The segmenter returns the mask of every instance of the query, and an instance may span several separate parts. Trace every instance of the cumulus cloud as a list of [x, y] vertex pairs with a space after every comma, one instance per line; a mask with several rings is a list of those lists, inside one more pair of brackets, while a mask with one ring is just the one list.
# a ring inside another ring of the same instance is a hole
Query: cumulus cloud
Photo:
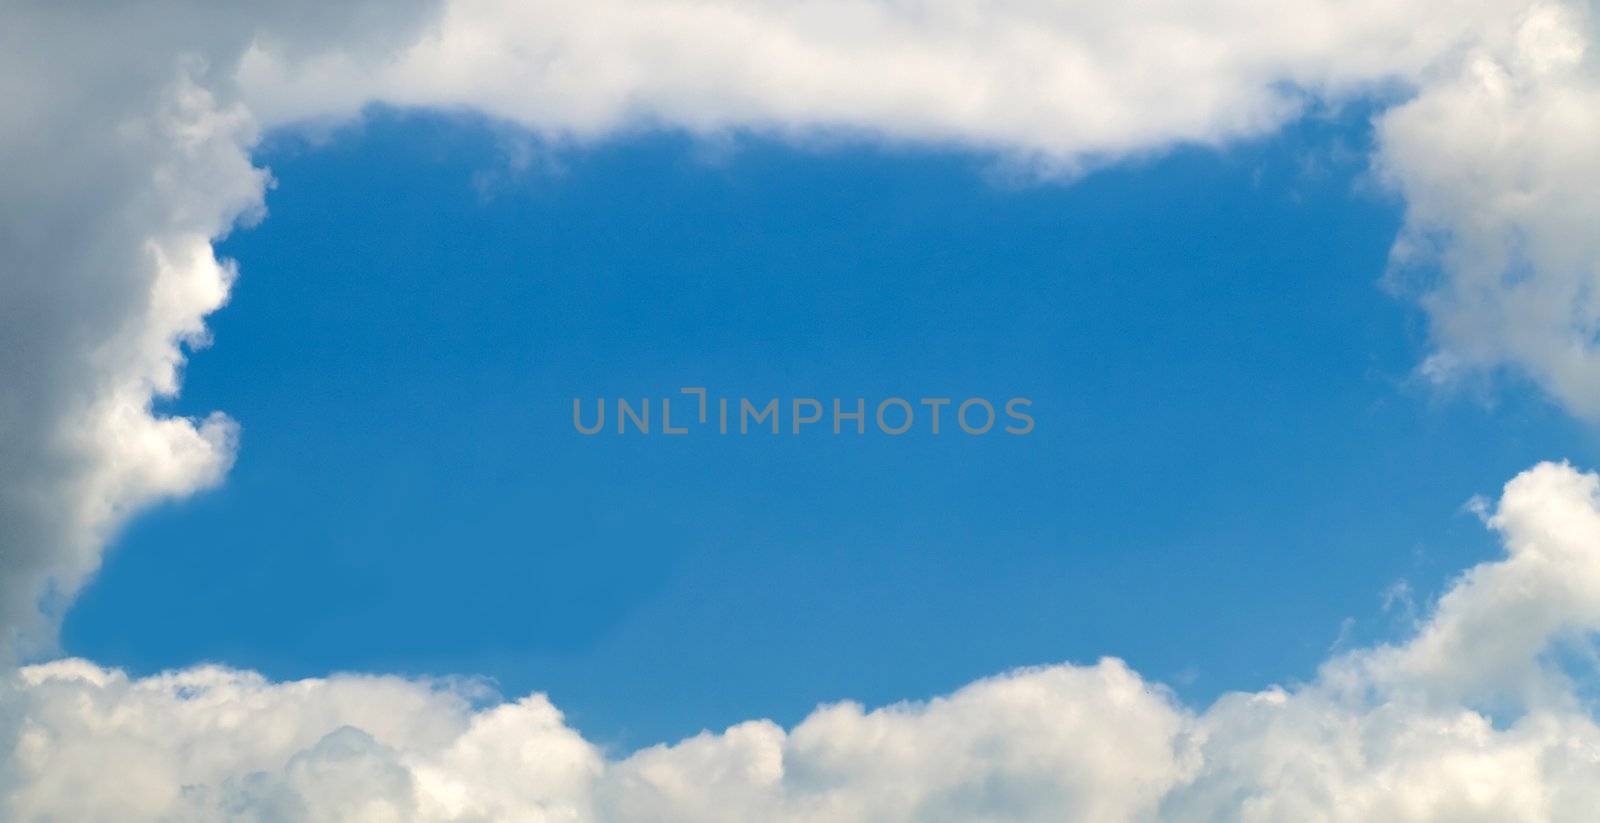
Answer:
[[253, 42], [294, 42], [298, 49], [364, 53], [416, 38], [423, 11], [398, 4], [347, 4], [331, 12], [318, 3], [274, 3], [248, 14], [207, 4], [170, 2], [141, 7], [8, 3], [0, 31], [0, 356], [0, 649], [11, 655], [48, 647], [55, 619], [99, 563], [102, 549], [128, 515], [153, 501], [188, 494], [218, 482], [231, 464], [237, 428], [223, 413], [191, 420], [157, 413], [154, 405], [178, 392], [186, 352], [207, 342], [204, 318], [224, 304], [235, 272], [213, 254], [212, 243], [238, 224], [260, 217], [268, 173], [252, 164], [249, 151], [261, 134], [261, 123], [234, 87], [239, 60]]
[[1574, 413], [1600, 419], [1600, 235], [1593, 227], [1600, 210], [1600, 156], [1594, 135], [1600, 132], [1600, 68], [1593, 45], [1596, 22], [1587, 7], [1540, 4], [1526, 11], [1503, 35], [1480, 41], [1456, 70], [1423, 87], [1417, 97], [1383, 114], [1378, 121], [1380, 172], [1406, 197], [1408, 221], [1395, 255], [1399, 273], [1409, 274], [1414, 263], [1440, 264], [1441, 276], [1408, 277], [1431, 317], [1437, 353], [1425, 364], [1427, 374], [1444, 381], [1469, 372], [1507, 368], [1529, 377]]
[[261, 42], [246, 55], [237, 76], [253, 107], [273, 122], [340, 114], [374, 98], [405, 105], [470, 107], [556, 137], [587, 138], [631, 127], [663, 126], [701, 132], [740, 129], [793, 135], [835, 131], [880, 140], [953, 144], [1024, 156], [1054, 170], [1187, 142], [1213, 144], [1270, 131], [1296, 115], [1310, 96], [1336, 97], [1416, 76], [1443, 56], [1473, 43], [1481, 30], [1504, 21], [1504, 6], [1449, 0], [1427, 7], [1381, 2], [1218, 0], [1200, 5], [1173, 0], [1065, 4], [1040, 0], [892, 3], [858, 0], [704, 2], [700, 0], [601, 0], [589, 3], [454, 0], [415, 43], [375, 60], [334, 53], [299, 60]]
[[1600, 805], [1600, 730], [1570, 673], [1551, 656], [1561, 643], [1600, 632], [1600, 476], [1544, 463], [1509, 482], [1490, 523], [1502, 536], [1507, 555], [1462, 574], [1410, 639], [1335, 656], [1310, 684], [1227, 695], [1197, 712], [1116, 660], [1020, 670], [980, 681], [935, 700], [870, 709], [849, 702], [821, 707], [791, 730], [762, 720], [617, 757], [584, 740], [540, 694], [497, 704], [469, 685], [351, 676], [273, 684], [247, 672], [208, 667], [137, 680], [77, 659], [26, 667], [15, 685], [21, 720], [5, 814], [8, 819], [450, 821], [893, 821], [1382, 820], [1583, 821]]
[[96, 34], [20, 27], [9, 23], [0, 29], [0, 73], [7, 88], [0, 114], [0, 189], [0, 403], [0, 557], [0, 627], [13, 633], [36, 630], [41, 597], [64, 601], [97, 563], [108, 534], [126, 512], [161, 495], [182, 494], [215, 482], [229, 465], [234, 427], [223, 416], [201, 421], [153, 416], [151, 400], [176, 391], [183, 346], [203, 342], [202, 318], [225, 302], [230, 273], [211, 253], [211, 241], [259, 204], [264, 177], [237, 148], [255, 137], [243, 111], [220, 101], [194, 78], [195, 64], [164, 58], [141, 66], [108, 59], [100, 66], [57, 61], [58, 50], [97, 50]]
[[1592, 226], [1600, 208], [1600, 156], [1592, 137], [1600, 123], [1600, 71], [1591, 4], [1558, 0], [1425, 3], [1233, 0], [1061, 4], [1044, 0], [965, 2], [597, 0], [576, 11], [568, 3], [452, 0], [412, 43], [390, 54], [356, 57], [336, 51], [301, 60], [258, 42], [244, 57], [237, 76], [244, 94], [269, 123], [339, 116], [370, 100], [481, 111], [557, 140], [582, 140], [631, 128], [668, 127], [701, 134], [744, 130], [798, 138], [859, 139], [976, 148], [1040, 174], [1061, 176], [1180, 144], [1216, 145], [1269, 133], [1313, 106], [1335, 106], [1358, 97], [1401, 101], [1378, 116], [1375, 167], [1407, 205], [1407, 224], [1396, 244], [1390, 282], [1417, 299], [1430, 317], [1433, 349], [1419, 371], [1439, 384], [1499, 372], [1531, 382], [1575, 415], [1600, 419], [1600, 245]]
[[[225, 304], [234, 272], [211, 243], [260, 214], [269, 176], [249, 155], [263, 131], [302, 121], [350, 118], [369, 102], [476, 110], [561, 142], [649, 128], [957, 146], [1060, 175], [1185, 143], [1216, 144], [1269, 133], [1308, 108], [1374, 94], [1402, 101], [1378, 117], [1377, 169], [1407, 203], [1394, 269], [1433, 317], [1432, 376], [1505, 369], [1526, 375], [1577, 414], [1600, 416], [1596, 216], [1600, 166], [1591, 145], [1600, 104], [1592, 18], [1579, 2], [1323, 0], [1178, 2], [645, 0], [221, 5], [172, 1], [141, 7], [11, 3], [0, 26], [0, 543], [0, 639], [9, 654], [38, 650], [119, 525], [142, 506], [218, 483], [231, 462], [237, 428], [221, 413], [194, 420], [161, 414], [158, 403], [178, 392], [186, 352], [206, 342], [205, 317]], [[1596, 477], [1546, 464], [1510, 484], [1490, 522], [1505, 535], [1507, 558], [1472, 569], [1444, 597], [1413, 640], [1338, 656], [1305, 686], [1229, 696], [1197, 712], [1115, 661], [1011, 672], [922, 705], [822, 707], [793, 730], [759, 721], [617, 758], [582, 739], [541, 696], [491, 706], [467, 686], [362, 676], [273, 684], [249, 673], [209, 667], [139, 680], [72, 659], [28, 667], [3, 680], [0, 719], [13, 733], [0, 778], [9, 819], [544, 820], [1581, 819], [1600, 804], [1600, 734], [1559, 651], [1600, 629]]]
[[225, 302], [233, 271], [211, 251], [211, 241], [260, 214], [268, 175], [249, 156], [262, 131], [304, 121], [349, 118], [370, 102], [481, 111], [557, 141], [581, 141], [635, 128], [760, 132], [793, 138], [857, 139], [967, 147], [1052, 175], [1187, 143], [1214, 144], [1269, 133], [1305, 109], [1376, 93], [1412, 97], [1381, 120], [1381, 168], [1411, 207], [1405, 245], [1440, 263], [1443, 273], [1421, 296], [1436, 320], [1431, 375], [1505, 365], [1529, 374], [1579, 413], [1600, 413], [1593, 354], [1595, 247], [1584, 217], [1594, 213], [1594, 152], [1581, 151], [1594, 110], [1591, 24], [1578, 7], [1555, 2], [1441, 0], [1423, 5], [1370, 0], [1233, 0], [1063, 4], [1041, 0], [886, 2], [882, 0], [597, 0], [587, 3], [474, 0], [225, 6], [172, 0], [143, 8], [14, 4], [0, 30], [3, 142], [0, 267], [0, 455], [6, 474], [0, 485], [0, 627], [38, 645], [130, 511], [216, 483], [229, 466], [236, 431], [223, 415], [193, 421], [158, 414], [156, 402], [177, 392], [185, 350], [205, 343], [204, 317]]

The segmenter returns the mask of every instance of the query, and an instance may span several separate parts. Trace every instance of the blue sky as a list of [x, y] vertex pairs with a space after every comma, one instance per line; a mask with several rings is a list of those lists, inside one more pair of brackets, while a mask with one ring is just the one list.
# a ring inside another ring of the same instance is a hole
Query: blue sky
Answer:
[[[143, 674], [210, 660], [290, 679], [341, 670], [488, 676], [505, 695], [545, 690], [588, 737], [627, 749], [762, 715], [793, 724], [818, 703], [850, 697], [873, 705], [937, 694], [1009, 667], [1116, 656], [1201, 705], [1223, 692], [1311, 678], [1333, 646], [1393, 637], [1413, 617], [1383, 597], [1400, 580], [1424, 603], [1459, 570], [1495, 554], [1494, 540], [1462, 506], [1541, 458], [1596, 463], [1594, 436], [1531, 391], [1440, 390], [1414, 375], [1428, 348], [1422, 314], [1378, 284], [1403, 214], [1368, 174], [1371, 111], [1357, 106], [1227, 150], [1188, 148], [1067, 180], [1031, 178], [979, 154], [859, 145], [798, 146], [745, 136], [710, 142], [661, 133], [623, 135], [591, 147], [551, 147], [476, 117], [377, 110], [322, 143], [280, 132], [254, 153], [276, 178], [265, 222], [220, 244], [242, 274], [169, 410], [190, 415], [225, 409], [243, 428], [237, 463], [223, 487], [146, 514], [128, 527], [64, 624], [64, 650]], [[580, 436], [570, 427], [570, 398], [662, 396], [692, 384], [733, 396], [1025, 395], [1038, 426], [1028, 437], [713, 437]]]
[[[0, 3], [0, 819], [390, 823], [1011, 823], [1590, 821], [1600, 804], [1600, 380], [1600, 18], [1585, 0], [1218, 0], [1118, 3], [1031, 0], [409, 0], [405, 3]], [[922, 405], [911, 433], [597, 434], [575, 431], [572, 401], [653, 400], [688, 421], [690, 385], [729, 399], [1028, 399], [1028, 434], [934, 432]]]

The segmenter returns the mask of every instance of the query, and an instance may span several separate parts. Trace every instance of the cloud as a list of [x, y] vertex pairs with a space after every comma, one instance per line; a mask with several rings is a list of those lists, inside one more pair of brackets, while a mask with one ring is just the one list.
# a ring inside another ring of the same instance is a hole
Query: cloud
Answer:
[[[1213, 145], [1267, 134], [1308, 108], [1370, 96], [1401, 101], [1378, 117], [1377, 168], [1408, 208], [1393, 271], [1430, 313], [1435, 351], [1423, 370], [1440, 379], [1487, 369], [1522, 373], [1578, 415], [1600, 416], [1596, 345], [1600, 165], [1588, 142], [1600, 108], [1593, 21], [1580, 3], [1213, 0], [1066, 5], [1042, 0], [635, 2], [280, 3], [247, 8], [175, 1], [146, 7], [13, 4], [0, 34], [0, 426], [0, 630], [8, 654], [37, 652], [118, 527], [143, 506], [219, 483], [231, 463], [237, 428], [221, 413], [193, 420], [160, 413], [158, 402], [177, 393], [187, 352], [206, 343], [205, 317], [225, 304], [234, 273], [211, 243], [261, 213], [269, 175], [249, 158], [263, 131], [303, 121], [351, 118], [369, 101], [480, 111], [556, 141], [584, 141], [646, 127], [961, 147], [1057, 176], [1187, 143]], [[1230, 696], [1196, 712], [1116, 661], [1011, 672], [922, 705], [822, 707], [793, 730], [760, 721], [618, 758], [582, 739], [541, 696], [485, 707], [474, 688], [369, 676], [272, 684], [250, 673], [209, 667], [138, 680], [74, 659], [27, 667], [5, 680], [0, 716], [16, 744], [2, 771], [12, 819], [473, 820], [726, 820], [1385, 819], [1581, 820], [1600, 804], [1600, 737], [1570, 664], [1600, 620], [1595, 476], [1545, 464], [1509, 484], [1490, 522], [1505, 535], [1507, 558], [1468, 571], [1409, 642], [1336, 656], [1310, 685]]]
[[1306, 109], [1371, 95], [1410, 97], [1380, 119], [1380, 167], [1411, 209], [1401, 257], [1439, 262], [1440, 276], [1419, 295], [1435, 319], [1430, 375], [1504, 366], [1528, 374], [1580, 415], [1600, 413], [1593, 356], [1595, 248], [1585, 217], [1595, 212], [1594, 161], [1581, 142], [1595, 113], [1590, 21], [1575, 6], [1517, 1], [1398, 4], [1381, 0], [1231, 0], [1080, 4], [1025, 0], [890, 3], [882, 0], [597, 0], [589, 3], [450, 0], [439, 2], [230, 6], [172, 1], [150, 9], [25, 5], [9, 10], [0, 60], [4, 163], [0, 170], [0, 382], [8, 388], [0, 402], [0, 553], [0, 627], [25, 649], [47, 648], [54, 620], [99, 562], [104, 545], [134, 510], [217, 483], [229, 467], [237, 431], [224, 415], [189, 421], [156, 412], [158, 401], [177, 392], [186, 351], [205, 343], [204, 317], [225, 303], [234, 272], [212, 252], [211, 241], [261, 214], [268, 173], [251, 165], [250, 152], [265, 129], [353, 117], [369, 102], [484, 112], [554, 141], [587, 141], [630, 129], [671, 128], [698, 134], [751, 131], [793, 139], [869, 140], [976, 150], [1051, 176], [1190, 143], [1214, 145], [1269, 133]]
[[416, 38], [423, 10], [388, 4], [351, 4], [331, 12], [311, 2], [264, 4], [249, 14], [196, 3], [171, 2], [138, 9], [105, 5], [86, 10], [55, 4], [10, 4], [0, 31], [0, 297], [0, 616], [0, 648], [7, 656], [49, 648], [55, 622], [85, 578], [98, 567], [104, 546], [129, 515], [156, 500], [183, 496], [219, 482], [232, 463], [237, 427], [223, 413], [192, 420], [158, 413], [154, 404], [177, 393], [186, 353], [208, 342], [203, 318], [226, 303], [235, 271], [213, 254], [212, 241], [260, 216], [269, 175], [248, 156], [262, 128], [233, 82], [240, 58], [253, 42], [295, 42], [298, 48], [360, 54]]
[[416, 41], [388, 55], [286, 54], [271, 41], [254, 43], [237, 71], [241, 93], [268, 123], [343, 115], [374, 99], [407, 106], [471, 108], [556, 138], [586, 139], [632, 128], [664, 127], [700, 133], [740, 130], [796, 136], [836, 133], [871, 140], [959, 146], [1001, 153], [1059, 172], [1186, 143], [1216, 144], [1271, 132], [1317, 98], [1338, 100], [1385, 84], [1405, 83], [1507, 19], [1512, 5], [1444, 1], [1430, 6], [1377, 2], [1217, 0], [1202, 5], [1166, 0], [1121, 4], [1064, 4], [1042, 0], [895, 3], [861, 0], [703, 2], [699, 0], [598, 0], [588, 3], [453, 0]]
[[820, 707], [791, 730], [761, 719], [617, 758], [583, 739], [542, 695], [496, 703], [468, 685], [353, 675], [273, 684], [249, 672], [207, 667], [137, 680], [77, 659], [26, 667], [15, 686], [21, 721], [5, 815], [8, 819], [452, 821], [890, 821], [1377, 820], [1582, 821], [1600, 804], [1600, 729], [1555, 651], [1600, 629], [1600, 476], [1544, 463], [1510, 481], [1490, 522], [1503, 538], [1506, 556], [1470, 569], [1449, 588], [1414, 636], [1400, 643], [1355, 650], [1330, 659], [1310, 684], [1227, 695], [1197, 712], [1116, 660], [1025, 669], [978, 681], [942, 698], [870, 709], [849, 702]]
[[[264, 176], [239, 148], [254, 140], [253, 125], [243, 110], [220, 101], [200, 83], [198, 61], [100, 58], [110, 32], [65, 30], [61, 20], [30, 27], [9, 19], [0, 38], [0, 72], [8, 89], [0, 110], [0, 175], [0, 408], [0, 557], [0, 628], [13, 635], [39, 632], [39, 606], [56, 613], [98, 561], [103, 544], [127, 512], [161, 496], [181, 495], [216, 482], [230, 463], [234, 426], [224, 417], [190, 420], [152, 415], [152, 400], [177, 391], [183, 348], [204, 342], [203, 316], [224, 304], [232, 272], [212, 255], [211, 241], [259, 206]], [[61, 60], [61, 53], [81, 51], [88, 55], [79, 61]]]
[[1600, 419], [1600, 236], [1592, 228], [1600, 211], [1600, 152], [1595, 151], [1592, 137], [1600, 128], [1600, 69], [1593, 46], [1595, 21], [1585, 7], [1539, 4], [1527, 11], [1505, 36], [1480, 42], [1454, 72], [1425, 86], [1415, 98], [1384, 113], [1378, 120], [1380, 172], [1406, 197], [1407, 228], [1396, 248], [1397, 272], [1405, 276], [1413, 263], [1438, 264], [1443, 272], [1411, 284], [1431, 317], [1436, 351], [1423, 368], [1428, 375], [1447, 382], [1468, 373], [1507, 368], [1529, 378], [1577, 415]]

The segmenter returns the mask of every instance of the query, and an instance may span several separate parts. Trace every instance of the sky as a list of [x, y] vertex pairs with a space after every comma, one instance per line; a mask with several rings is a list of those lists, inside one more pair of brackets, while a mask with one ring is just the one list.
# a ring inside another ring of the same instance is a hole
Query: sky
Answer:
[[[136, 521], [65, 622], [63, 650], [145, 674], [211, 661], [291, 679], [344, 670], [491, 676], [507, 694], [546, 689], [584, 733], [631, 748], [766, 714], [793, 723], [819, 702], [929, 697], [996, 670], [1116, 654], [1196, 699], [1309, 676], [1336, 641], [1390, 636], [1405, 616], [1382, 611], [1384, 595], [1403, 581], [1425, 596], [1494, 547], [1464, 504], [1543, 457], [1593, 463], [1594, 438], [1539, 398], [1438, 394], [1411, 375], [1423, 351], [1416, 315], [1377, 282], [1401, 216], [1366, 180], [1367, 111], [1356, 109], [1226, 153], [1197, 150], [1067, 183], [999, 180], [983, 161], [922, 151], [800, 151], [749, 138], [711, 152], [679, 137], [628, 137], [512, 171], [494, 131], [472, 118], [376, 111], [322, 145], [270, 137], [255, 160], [275, 177], [266, 221], [219, 246], [246, 274], [210, 325], [215, 343], [191, 358], [174, 414], [226, 409], [245, 433], [226, 486]], [[1023, 437], [906, 435], [762, 437], [580, 435], [571, 424], [572, 398], [666, 396], [693, 385], [740, 397], [1028, 396], [1038, 427]]]
[[[1592, 8], [1580, 2], [1058, 4], [604, 0], [211, 7], [176, 1], [147, 9], [18, 5], [0, 16], [0, 615], [0, 816], [15, 820], [472, 821], [1583, 820], [1599, 802], [1600, 413], [1599, 79]], [[1027, 398], [1027, 434], [869, 431], [683, 435], [575, 431], [572, 405], [672, 397], [680, 421], [694, 385], [719, 398]]]

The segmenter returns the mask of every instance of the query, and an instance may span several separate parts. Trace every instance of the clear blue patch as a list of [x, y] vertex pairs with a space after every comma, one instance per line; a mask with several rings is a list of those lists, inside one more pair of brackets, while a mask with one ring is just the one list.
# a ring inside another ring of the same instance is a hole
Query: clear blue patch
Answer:
[[[1404, 577], [1425, 597], [1463, 566], [1494, 554], [1493, 542], [1459, 506], [1543, 457], [1597, 462], [1594, 440], [1540, 402], [1507, 398], [1497, 407], [1433, 397], [1408, 376], [1424, 352], [1424, 320], [1378, 288], [1399, 208], [1363, 183], [1364, 113], [1307, 123], [1272, 141], [1224, 152], [1190, 149], [1063, 183], [1016, 183], [982, 157], [855, 147], [795, 148], [747, 136], [710, 148], [679, 136], [639, 135], [507, 170], [503, 131], [471, 119], [381, 111], [323, 148], [276, 137], [258, 157], [278, 177], [267, 222], [222, 244], [242, 269], [231, 305], [214, 317], [215, 346], [194, 356], [176, 412], [227, 411], [244, 426], [238, 465], [224, 488], [144, 517], [130, 529], [66, 622], [66, 650], [143, 672], [209, 659], [292, 678], [344, 669], [492, 675], [508, 695], [544, 689], [588, 735], [627, 748], [763, 715], [792, 723], [819, 701], [850, 698], [876, 703], [931, 695], [1012, 666], [1117, 655], [1193, 700], [1310, 675], [1351, 616], [1357, 640], [1386, 632], [1381, 593]], [[1031, 436], [580, 437], [571, 427], [571, 398], [667, 395], [688, 384], [736, 397], [1030, 396], [1038, 427]]]

